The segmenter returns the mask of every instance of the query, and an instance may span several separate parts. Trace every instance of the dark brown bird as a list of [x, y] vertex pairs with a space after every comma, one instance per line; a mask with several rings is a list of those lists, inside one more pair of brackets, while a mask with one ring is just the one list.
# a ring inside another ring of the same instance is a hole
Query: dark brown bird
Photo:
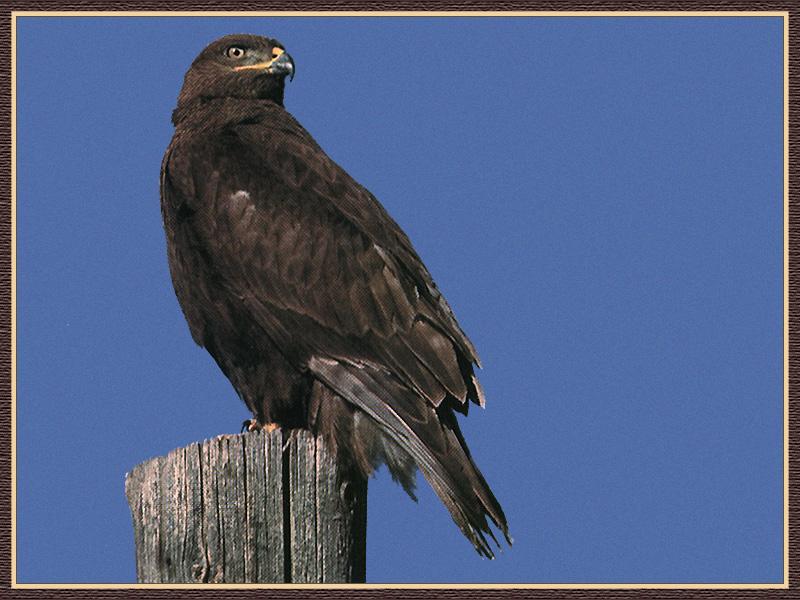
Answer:
[[294, 76], [294, 62], [277, 40], [250, 35], [228, 35], [204, 49], [188, 69], [173, 118], [176, 130], [162, 163], [161, 202], [172, 282], [194, 340], [209, 351], [254, 416], [249, 427], [307, 428], [323, 435], [342, 459], [368, 477], [383, 462], [413, 499], [415, 470], [418, 466], [479, 554], [494, 557], [486, 536], [495, 539], [486, 517], [510, 540], [504, 512], [469, 454], [454, 413], [467, 414], [469, 401], [483, 406], [485, 398], [473, 371], [478, 356], [409, 240], [373, 195], [337, 166], [283, 106], [285, 78]]

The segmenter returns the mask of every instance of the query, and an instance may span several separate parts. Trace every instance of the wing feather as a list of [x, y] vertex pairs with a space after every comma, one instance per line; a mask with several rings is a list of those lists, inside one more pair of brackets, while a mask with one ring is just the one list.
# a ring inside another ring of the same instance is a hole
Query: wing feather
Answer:
[[[264, 315], [274, 306], [312, 319], [320, 328], [313, 351], [328, 353], [335, 349], [363, 360], [386, 360], [390, 368], [437, 406], [443, 399], [442, 390], [462, 402], [468, 398], [479, 401], [470, 384], [473, 374], [470, 364], [478, 358], [408, 239], [373, 196], [330, 160], [304, 131], [276, 140], [267, 135], [269, 128], [261, 122], [235, 127], [221, 140], [205, 140], [205, 148], [176, 148], [167, 156], [167, 191], [194, 203], [194, 229], [220, 276], [232, 292], [262, 306]], [[214, 164], [199, 164], [182, 156], [186, 153], [214, 157]], [[183, 194], [175, 182], [193, 182]], [[371, 331], [372, 347], [358, 338]]]
[[411, 455], [464, 534], [482, 555], [492, 559], [494, 555], [486, 536], [496, 541], [487, 521], [487, 516], [503, 533], [511, 544], [505, 515], [482, 475], [472, 460], [457, 429], [452, 429], [452, 421], [440, 419], [440, 415], [429, 405], [418, 402], [416, 396], [394, 381], [390, 375], [368, 365], [348, 365], [332, 359], [313, 357], [308, 366], [326, 385], [364, 411], [379, 425], [383, 432]]

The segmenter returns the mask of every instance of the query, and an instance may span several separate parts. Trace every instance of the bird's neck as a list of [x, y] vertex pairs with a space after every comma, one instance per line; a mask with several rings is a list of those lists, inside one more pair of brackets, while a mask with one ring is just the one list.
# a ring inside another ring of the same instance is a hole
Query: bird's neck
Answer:
[[271, 99], [241, 98], [210, 98], [198, 97], [188, 102], [179, 104], [172, 114], [172, 122], [176, 127], [197, 126], [207, 127], [212, 126], [221, 126], [258, 117], [267, 117], [272, 113], [276, 115], [285, 112], [282, 103]]

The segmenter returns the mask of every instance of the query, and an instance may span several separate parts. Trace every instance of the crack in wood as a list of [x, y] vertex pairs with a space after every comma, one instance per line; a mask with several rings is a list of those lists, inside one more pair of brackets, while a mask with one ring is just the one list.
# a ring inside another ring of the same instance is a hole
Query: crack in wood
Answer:
[[361, 582], [365, 581], [366, 506], [367, 482], [344, 471], [327, 449], [323, 440], [304, 430], [266, 432], [257, 431], [195, 443], [139, 465], [127, 475], [125, 488], [133, 519], [138, 581], [142, 583], [272, 583]]

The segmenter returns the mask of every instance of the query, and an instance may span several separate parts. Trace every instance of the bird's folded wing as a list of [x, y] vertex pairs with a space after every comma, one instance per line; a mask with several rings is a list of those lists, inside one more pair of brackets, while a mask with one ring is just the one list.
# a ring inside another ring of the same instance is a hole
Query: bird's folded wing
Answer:
[[[294, 138], [271, 144], [236, 131], [225, 137], [218, 136], [201, 141], [203, 148], [174, 147], [165, 164], [164, 194], [168, 201], [178, 205], [173, 212], [190, 215], [182, 226], [190, 228], [197, 252], [211, 263], [221, 283], [244, 302], [278, 344], [297, 330], [308, 331], [308, 354], [363, 358], [389, 367], [412, 388], [437, 406], [447, 395], [462, 400], [483, 401], [471, 368], [476, 354], [404, 234], [372, 196], [331, 161], [312, 141], [300, 147]], [[210, 164], [199, 164], [188, 155], [214, 157]]]
[[272, 118], [267, 122], [249, 122], [236, 127], [236, 135], [246, 146], [255, 150], [263, 164], [270, 164], [287, 187], [300, 194], [314, 193], [335, 210], [339, 217], [345, 219], [359, 232], [370, 240], [390, 265], [413, 282], [416, 294], [420, 296], [419, 311], [458, 345], [469, 362], [479, 363], [476, 350], [457, 322], [451, 308], [441, 294], [427, 269], [414, 249], [408, 237], [375, 197], [329, 157], [299, 123], [288, 113], [281, 109], [281, 118]]

